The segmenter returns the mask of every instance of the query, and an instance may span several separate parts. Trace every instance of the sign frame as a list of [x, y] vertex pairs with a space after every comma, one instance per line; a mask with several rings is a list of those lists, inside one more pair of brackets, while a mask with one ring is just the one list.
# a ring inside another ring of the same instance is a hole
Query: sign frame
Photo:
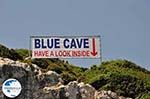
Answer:
[[[48, 36], [44, 35], [46, 36], [42, 36], [38, 35], [39, 36], [32, 35], [31, 37], [30, 35], [30, 39], [29, 46], [30, 44], [29, 49], [29, 55], [32, 59], [33, 58], [32, 55], [32, 38], [55, 38], [53, 37], [58, 38], [71, 38], [84, 37], [95, 38], [99, 38], [99, 42], [98, 40], [99, 44], [99, 49], [98, 47], [99, 51], [99, 55], [101, 56], [93, 58], [91, 57], [67, 57], [63, 58], [65, 57], [60, 57], [60, 59], [100, 59], [101, 63], [102, 61], [102, 50], [101, 37], [100, 35], [84, 36], [85, 35], [81, 36], [57, 36], [59, 35], [53, 36], [48, 35], [50, 36]], [[47, 58], [49, 58], [48, 56]]]

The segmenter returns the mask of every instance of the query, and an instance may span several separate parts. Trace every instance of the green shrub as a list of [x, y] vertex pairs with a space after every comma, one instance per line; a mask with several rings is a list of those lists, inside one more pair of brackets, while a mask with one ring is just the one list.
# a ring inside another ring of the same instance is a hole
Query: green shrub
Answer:
[[22, 60], [23, 59], [22, 56], [19, 55], [16, 51], [12, 49], [8, 49], [8, 48], [0, 44], [0, 57], [9, 58], [13, 60]]
[[150, 99], [150, 92], [148, 93], [146, 93], [141, 96], [136, 98], [137, 99]]
[[65, 85], [69, 83], [70, 81], [74, 81], [77, 80], [75, 76], [68, 73], [62, 73], [61, 76], [62, 80], [63, 80]]
[[106, 88], [109, 90], [113, 90], [111, 91], [117, 92], [118, 95], [127, 96], [125, 97], [130, 97], [134, 98], [140, 94], [140, 93], [145, 91], [145, 89], [143, 81], [129, 75], [112, 74], [110, 77], [108, 85], [110, 85]]
[[23, 59], [24, 59], [29, 56], [29, 50], [25, 49], [15, 49], [15, 50], [19, 55], [23, 57]]
[[47, 60], [48, 59], [34, 59], [33, 58], [32, 63], [38, 65], [40, 68], [45, 69], [47, 68], [49, 64]]
[[59, 67], [56, 67], [50, 70], [57, 72], [59, 74], [61, 74], [63, 72], [63, 68]]

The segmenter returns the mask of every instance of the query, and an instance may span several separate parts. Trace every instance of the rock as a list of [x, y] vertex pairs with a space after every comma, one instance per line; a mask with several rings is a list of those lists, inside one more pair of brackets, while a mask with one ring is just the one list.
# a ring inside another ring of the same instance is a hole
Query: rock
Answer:
[[[107, 93], [107, 91], [102, 91], [94, 93], [96, 94], [95, 99], [111, 99], [111, 98]], [[117, 97], [117, 99], [118, 99], [118, 98]]]
[[60, 77], [61, 76], [57, 74], [57, 73], [53, 71], [49, 71], [45, 73], [40, 73], [42, 74], [38, 75], [38, 79], [39, 83], [42, 88], [47, 87], [53, 86], [64, 82], [62, 80]]
[[127, 98], [122, 96], [118, 96], [115, 92], [109, 91], [111, 90], [107, 91], [102, 90], [100, 91], [95, 93], [95, 99], [133, 99], [131, 98]]
[[[25, 70], [30, 67], [25, 63], [22, 63], [18, 61], [14, 61], [7, 58], [0, 58], [0, 81], [1, 85], [0, 87], [2, 87], [2, 83], [7, 79], [11, 78], [15, 78], [19, 80], [21, 84], [23, 89], [20, 97], [24, 99], [23, 97], [24, 97], [28, 96], [30, 91], [28, 90], [27, 90], [30, 86], [29, 81], [31, 81], [33, 80], [32, 75], [31, 77], [32, 79], [30, 80], [28, 79], [30, 78], [29, 75], [30, 74], [29, 71]], [[1, 92], [0, 97], [3, 97], [4, 99], [4, 96]], [[30, 72], [32, 73], [31, 70]]]
[[95, 88], [94, 88], [90, 85], [89, 84], [85, 84], [82, 82], [78, 84], [79, 88], [79, 92], [81, 95], [82, 99], [94, 99], [95, 92], [96, 92]]
[[[27, 63], [23, 63], [18, 61], [14, 61], [7, 58], [4, 58], [0, 57], [0, 67], [5, 65], [9, 66], [7, 65], [12, 66], [20, 67], [26, 70], [27, 70], [27, 71], [31, 69], [30, 67]], [[29, 69], [29, 68], [30, 68], [30, 69]]]
[[[14, 61], [7, 58], [4, 58], [0, 57], [0, 87], [2, 87], [2, 83], [7, 79], [11, 78], [15, 78], [20, 81], [20, 82], [22, 86], [22, 92], [17, 99], [37, 99], [37, 97], [41, 96], [41, 94], [46, 97], [47, 94], [43, 92], [43, 88], [47, 86], [52, 86], [62, 83], [59, 81], [62, 81], [58, 74], [57, 73], [53, 71], [49, 71], [45, 73], [42, 73], [40, 68], [36, 65], [35, 64], [29, 65], [27, 63], [23, 63], [18, 61]], [[0, 97], [4, 97], [4, 96], [1, 91], [0, 96]], [[41, 99], [43, 99], [42, 97]], [[42, 79], [39, 79], [40, 78]]]
[[77, 99], [78, 95], [79, 95], [79, 91], [78, 82], [74, 81], [72, 82], [71, 82], [64, 88], [66, 92], [65, 95], [66, 96], [70, 99], [72, 98], [73, 99]]
[[60, 99], [95, 99], [94, 96], [96, 90], [91, 86], [87, 84], [81, 83], [76, 82], [78, 81], [73, 81], [71, 82], [67, 85], [62, 85], [58, 87], [48, 87], [44, 88], [46, 93], [47, 93], [51, 94], [52, 97], [51, 98], [53, 97], [54, 99], [54, 97]]
[[[14, 61], [7, 58], [4, 58], [0, 57], [0, 88], [2, 87], [2, 83], [7, 79], [11, 78], [15, 78], [20, 82], [22, 86], [22, 89], [21, 94], [15, 99], [130, 99], [132, 98], [127, 98], [120, 96], [119, 96], [115, 93], [111, 91], [106, 91], [102, 90], [100, 91], [96, 91], [92, 86], [88, 84], [84, 84], [83, 82], [79, 83], [76, 81], [69, 82], [68, 85], [63, 85], [63, 82], [61, 78], [60, 79], [60, 75], [53, 71], [42, 72], [41, 69], [41, 68], [34, 64], [28, 65], [27, 63], [23, 63], [18, 61]], [[5, 97], [0, 89], [0, 99], [4, 99]]]

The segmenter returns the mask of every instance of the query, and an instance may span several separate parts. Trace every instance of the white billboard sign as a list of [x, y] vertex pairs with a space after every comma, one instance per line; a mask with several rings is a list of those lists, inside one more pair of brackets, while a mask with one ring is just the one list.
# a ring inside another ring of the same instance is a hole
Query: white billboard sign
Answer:
[[100, 36], [32, 36], [30, 37], [31, 41], [31, 42], [32, 58], [100, 58]]

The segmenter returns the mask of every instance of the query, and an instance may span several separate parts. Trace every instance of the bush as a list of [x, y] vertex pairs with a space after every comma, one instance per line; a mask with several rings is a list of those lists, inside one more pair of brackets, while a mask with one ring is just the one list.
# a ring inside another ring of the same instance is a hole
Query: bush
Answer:
[[70, 81], [74, 81], [77, 80], [75, 76], [68, 73], [62, 73], [61, 76], [62, 80], [63, 80], [65, 85], [69, 83]]
[[146, 93], [141, 96], [136, 98], [137, 99], [150, 99], [150, 93]]
[[109, 90], [111, 90], [115, 92], [119, 95], [125, 96], [126, 97], [130, 97], [134, 98], [138, 96], [140, 93], [145, 91], [145, 89], [143, 81], [136, 78], [128, 75], [127, 75], [114, 74], [110, 75], [110, 77], [108, 85], [106, 89]]
[[33, 58], [32, 63], [38, 65], [40, 68], [45, 69], [47, 68], [49, 64], [47, 60], [48, 59], [34, 59]]
[[63, 70], [63, 68], [59, 67], [54, 67], [54, 68], [50, 70], [57, 72], [59, 74], [61, 74]]
[[92, 82], [91, 85], [97, 90], [98, 90], [103, 86], [107, 84], [109, 79], [104, 76], [101, 76], [101, 78], [100, 76], [98, 80]]
[[16, 51], [12, 49], [8, 49], [8, 48], [0, 44], [0, 56], [5, 58], [9, 58], [16, 61], [17, 60], [22, 60], [23, 59]]
[[29, 50], [25, 49], [15, 49], [15, 50], [19, 55], [23, 57], [23, 59], [24, 59], [29, 56]]

